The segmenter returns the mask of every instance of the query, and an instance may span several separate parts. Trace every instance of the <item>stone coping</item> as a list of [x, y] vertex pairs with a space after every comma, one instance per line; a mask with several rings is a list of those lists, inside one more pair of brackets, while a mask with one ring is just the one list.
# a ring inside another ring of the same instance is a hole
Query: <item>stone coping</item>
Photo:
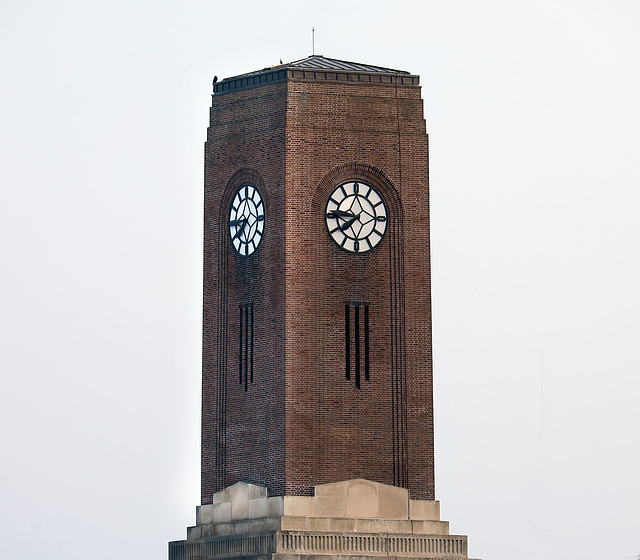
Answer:
[[195, 526], [187, 528], [187, 539], [191, 540], [209, 537], [246, 535], [267, 532], [292, 531], [309, 532], [336, 532], [353, 535], [362, 534], [374, 534], [389, 533], [411, 535], [449, 535], [449, 523], [445, 521], [387, 520], [375, 519], [350, 519], [307, 517], [288, 517], [269, 517], [221, 523], [201, 523]]

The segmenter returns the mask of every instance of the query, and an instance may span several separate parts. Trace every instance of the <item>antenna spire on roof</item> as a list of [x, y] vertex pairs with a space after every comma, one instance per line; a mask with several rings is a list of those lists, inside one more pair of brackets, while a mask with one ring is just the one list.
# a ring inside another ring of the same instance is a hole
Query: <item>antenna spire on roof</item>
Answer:
[[312, 32], [312, 56], [315, 55], [315, 31], [314, 27], [311, 28]]

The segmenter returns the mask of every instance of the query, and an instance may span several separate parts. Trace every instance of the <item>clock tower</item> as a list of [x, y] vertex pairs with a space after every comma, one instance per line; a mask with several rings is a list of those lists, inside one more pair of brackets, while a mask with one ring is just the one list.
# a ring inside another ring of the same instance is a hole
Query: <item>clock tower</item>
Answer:
[[[205, 152], [202, 440], [201, 505], [187, 541], [170, 543], [170, 559], [295, 554], [377, 555], [392, 546], [383, 533], [399, 534], [424, 557], [466, 558], [466, 537], [450, 536], [435, 503], [429, 221], [428, 143], [418, 76], [404, 71], [315, 56], [215, 82]], [[383, 539], [375, 544], [337, 545], [342, 536]], [[319, 529], [331, 530], [310, 548], [299, 544]], [[303, 531], [292, 540], [287, 546], [284, 529]], [[261, 545], [250, 539], [269, 534]], [[225, 541], [232, 532], [236, 545]]]

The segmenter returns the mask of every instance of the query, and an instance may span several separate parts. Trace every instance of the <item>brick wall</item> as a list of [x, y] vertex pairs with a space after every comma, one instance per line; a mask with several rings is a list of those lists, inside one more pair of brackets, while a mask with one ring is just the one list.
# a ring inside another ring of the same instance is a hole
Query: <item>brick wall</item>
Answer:
[[[209, 502], [212, 493], [240, 480], [266, 484], [273, 494], [309, 495], [312, 485], [358, 477], [408, 487], [413, 498], [434, 498], [428, 171], [428, 148], [419, 87], [290, 79], [284, 82], [214, 96], [205, 155], [205, 212], [202, 471], [202, 503]], [[389, 212], [388, 229], [382, 242], [369, 253], [354, 255], [339, 248], [328, 236], [324, 218], [326, 199], [335, 186], [346, 180], [358, 180], [373, 186], [384, 196]], [[242, 258], [230, 248], [227, 224], [229, 202], [243, 181], [256, 185], [266, 202], [265, 233], [257, 252]], [[354, 378], [345, 379], [345, 304], [364, 301], [369, 305], [371, 378], [356, 389]], [[254, 303], [253, 383], [246, 388], [238, 381], [239, 305]]]

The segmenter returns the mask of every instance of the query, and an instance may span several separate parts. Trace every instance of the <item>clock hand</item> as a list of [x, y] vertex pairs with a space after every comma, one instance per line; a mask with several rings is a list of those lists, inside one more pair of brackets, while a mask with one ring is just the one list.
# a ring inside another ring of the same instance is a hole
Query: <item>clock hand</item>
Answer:
[[328, 217], [343, 218], [351, 218], [355, 217], [353, 213], [348, 212], [337, 209], [328, 213]]
[[358, 216], [353, 216], [350, 220], [346, 221], [340, 226], [340, 230], [343, 231], [346, 229], [348, 229], [358, 218]]
[[242, 222], [246, 220], [244, 218], [242, 219], [237, 219], [229, 222], [228, 226], [234, 226], [238, 225]]
[[239, 220], [235, 220], [236, 223], [231, 223], [230, 221], [230, 225], [239, 225], [239, 226], [236, 232], [232, 238], [233, 241], [236, 238], [241, 234], [244, 232], [244, 228], [247, 220], [244, 218]]

